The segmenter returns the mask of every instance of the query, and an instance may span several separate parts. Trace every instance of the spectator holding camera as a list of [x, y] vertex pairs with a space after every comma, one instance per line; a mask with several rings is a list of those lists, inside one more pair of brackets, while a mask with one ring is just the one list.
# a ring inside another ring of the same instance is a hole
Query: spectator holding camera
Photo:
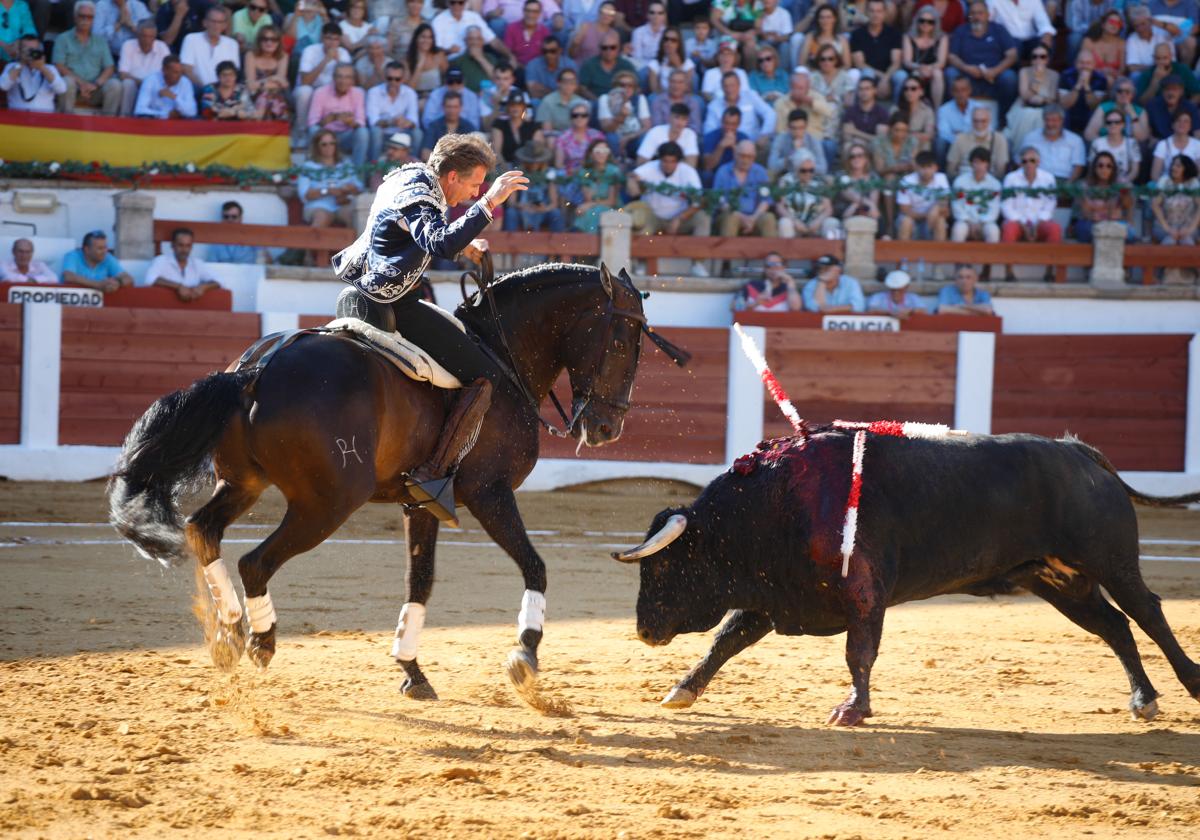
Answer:
[[38, 37], [27, 35], [21, 37], [19, 47], [19, 59], [6, 65], [0, 75], [0, 90], [8, 94], [8, 106], [10, 110], [52, 113], [55, 109], [55, 97], [66, 92], [66, 84], [57, 69], [47, 59]]

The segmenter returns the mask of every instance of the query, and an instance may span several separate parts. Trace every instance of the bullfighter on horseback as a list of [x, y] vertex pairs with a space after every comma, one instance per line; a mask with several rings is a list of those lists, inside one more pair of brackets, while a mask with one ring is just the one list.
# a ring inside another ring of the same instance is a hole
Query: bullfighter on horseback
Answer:
[[488, 242], [476, 238], [492, 221], [494, 211], [513, 193], [527, 188], [528, 180], [520, 171], [504, 172], [459, 220], [449, 223], [446, 210], [474, 198], [496, 160], [488, 143], [475, 135], [451, 134], [438, 141], [427, 163], [412, 163], [389, 172], [374, 199], [366, 228], [354, 243], [334, 257], [333, 264], [337, 277], [353, 286], [340, 295], [337, 306], [338, 317], [356, 317], [384, 330], [399, 331], [405, 339], [429, 353], [464, 385], [448, 414], [443, 433], [433, 456], [410, 472], [409, 493], [442, 520], [456, 524], [450, 473], [469, 448], [488, 409], [497, 368], [471, 337], [465, 334], [450, 314], [422, 298], [420, 281], [434, 256], [451, 259], [461, 254], [478, 261]]

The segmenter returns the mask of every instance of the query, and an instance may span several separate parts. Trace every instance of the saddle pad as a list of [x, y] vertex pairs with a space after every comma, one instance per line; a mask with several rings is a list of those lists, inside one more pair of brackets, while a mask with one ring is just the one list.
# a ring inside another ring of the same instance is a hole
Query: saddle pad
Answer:
[[404, 339], [399, 333], [386, 332], [356, 318], [340, 318], [328, 323], [324, 329], [334, 332], [340, 331], [353, 333], [355, 337], [379, 352], [408, 377], [418, 381], [427, 381], [439, 388], [457, 389], [462, 387], [462, 383], [422, 349]]

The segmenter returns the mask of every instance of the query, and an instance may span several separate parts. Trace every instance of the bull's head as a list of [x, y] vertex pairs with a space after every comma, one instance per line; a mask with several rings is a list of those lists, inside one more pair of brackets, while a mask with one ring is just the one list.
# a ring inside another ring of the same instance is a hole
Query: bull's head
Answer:
[[689, 519], [689, 509], [666, 509], [657, 514], [643, 543], [632, 549], [612, 553], [612, 558], [625, 563], [640, 563], [640, 587], [637, 605], [638, 638], [650, 645], [667, 645], [677, 634], [710, 630], [727, 612], [722, 594], [728, 588], [717, 579], [718, 573], [710, 558], [697, 556], [701, 523]]

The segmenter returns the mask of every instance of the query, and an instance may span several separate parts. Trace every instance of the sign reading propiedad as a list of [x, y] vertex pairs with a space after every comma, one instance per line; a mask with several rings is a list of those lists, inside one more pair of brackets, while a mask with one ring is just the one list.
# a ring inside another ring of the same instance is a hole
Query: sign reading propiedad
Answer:
[[64, 306], [85, 307], [104, 307], [104, 295], [100, 290], [72, 287], [59, 287], [44, 285], [28, 285], [26, 286], [11, 286], [8, 290], [7, 302], [11, 304], [56, 303]]
[[883, 315], [829, 314], [822, 317], [822, 329], [829, 331], [886, 332], [900, 332], [900, 320], [894, 317]]

